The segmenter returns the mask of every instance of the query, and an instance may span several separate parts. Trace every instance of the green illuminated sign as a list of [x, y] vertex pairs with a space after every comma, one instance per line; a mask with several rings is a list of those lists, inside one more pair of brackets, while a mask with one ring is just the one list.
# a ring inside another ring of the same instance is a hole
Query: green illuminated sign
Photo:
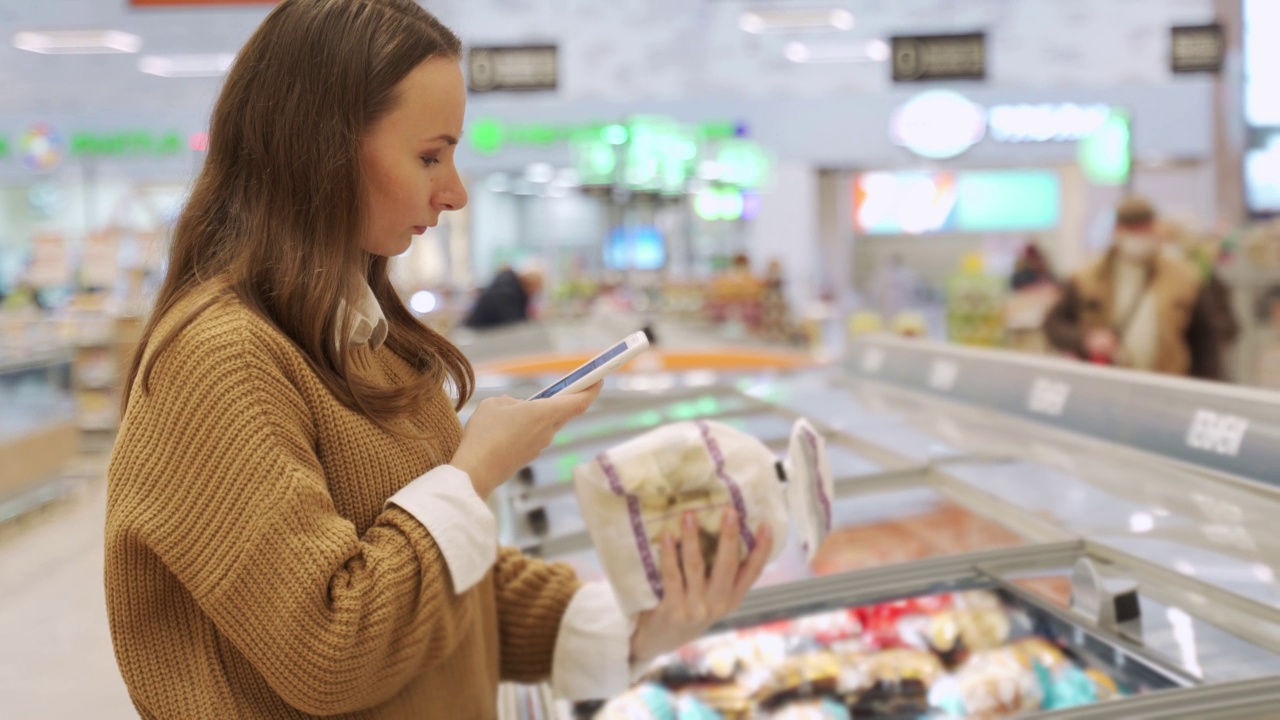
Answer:
[[1131, 132], [1130, 119], [1126, 110], [1113, 110], [1108, 118], [1100, 128], [1087, 136], [1080, 141], [1078, 151], [1079, 162], [1087, 178], [1092, 182], [1104, 185], [1120, 185], [1126, 182], [1130, 173], [1131, 155]]
[[154, 155], [171, 155], [178, 154], [184, 146], [183, 139], [176, 133], [155, 134], [144, 131], [126, 131], [110, 133], [100, 133], [80, 132], [72, 134], [69, 144], [70, 155], [74, 157], [108, 157]]
[[[508, 146], [522, 146], [545, 147], [564, 142], [600, 142], [614, 146], [623, 145], [634, 139], [631, 134], [632, 128], [627, 125], [615, 123], [560, 124], [552, 123], [506, 123], [493, 118], [479, 118], [471, 123], [466, 134], [473, 149], [482, 154], [489, 155], [495, 154]], [[703, 140], [713, 140], [738, 137], [741, 133], [738, 124], [733, 122], [717, 121], [698, 124], [693, 129], [694, 136]]]
[[[52, 169], [64, 156], [76, 158], [111, 157], [143, 157], [147, 156], [164, 157], [180, 154], [187, 146], [183, 136], [176, 132], [157, 133], [146, 131], [132, 130], [109, 132], [97, 132], [79, 131], [71, 134], [64, 145], [59, 134], [47, 124], [37, 124], [28, 129], [22, 137], [18, 152], [28, 164], [37, 169]], [[0, 160], [13, 155], [13, 147], [8, 138], [0, 137]], [[27, 157], [31, 153], [40, 153], [40, 158]]]

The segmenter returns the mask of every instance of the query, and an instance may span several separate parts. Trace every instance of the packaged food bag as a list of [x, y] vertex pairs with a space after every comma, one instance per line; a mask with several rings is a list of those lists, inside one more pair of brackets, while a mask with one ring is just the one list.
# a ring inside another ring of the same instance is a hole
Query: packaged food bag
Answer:
[[833, 484], [823, 438], [802, 418], [793, 426], [787, 458], [780, 461], [759, 439], [714, 420], [681, 422], [665, 425], [613, 448], [574, 469], [574, 480], [579, 506], [606, 573], [625, 613], [632, 615], [655, 607], [663, 596], [659, 553], [664, 532], [681, 539], [680, 521], [686, 511], [697, 512], [701, 549], [707, 568], [713, 565], [723, 511], [730, 506], [737, 511], [745, 553], [755, 549], [757, 528], [767, 524], [775, 539], [773, 557], [782, 551], [791, 526], [811, 558], [830, 530]]

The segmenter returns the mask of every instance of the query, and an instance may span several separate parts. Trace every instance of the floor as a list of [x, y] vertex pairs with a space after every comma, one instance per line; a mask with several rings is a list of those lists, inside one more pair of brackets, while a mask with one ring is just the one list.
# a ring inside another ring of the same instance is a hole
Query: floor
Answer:
[[91, 718], [98, 720], [137, 719], [114, 660], [105, 610], [102, 570], [105, 503], [104, 456], [81, 457], [68, 472], [81, 480], [77, 490], [67, 497], [0, 526], [0, 699], [0, 715], [7, 720]]

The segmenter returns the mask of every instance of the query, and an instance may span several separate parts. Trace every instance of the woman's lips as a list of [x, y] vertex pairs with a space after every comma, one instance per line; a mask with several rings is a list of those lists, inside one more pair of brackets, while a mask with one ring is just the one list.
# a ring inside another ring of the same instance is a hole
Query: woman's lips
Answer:
[[427, 226], [414, 226], [413, 229], [415, 235], [421, 235], [425, 233]]

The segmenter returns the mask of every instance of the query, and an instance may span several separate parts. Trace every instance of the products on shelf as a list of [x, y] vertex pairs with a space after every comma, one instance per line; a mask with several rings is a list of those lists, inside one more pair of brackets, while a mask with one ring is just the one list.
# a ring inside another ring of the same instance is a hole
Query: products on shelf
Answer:
[[821, 613], [704, 638], [655, 663], [638, 687], [604, 705], [596, 720], [680, 718], [853, 719], [872, 718], [1004, 718], [1038, 710], [1068, 708], [1124, 695], [1113, 678], [1046, 638], [1032, 633], [1033, 623], [1024, 611], [1005, 605], [996, 594], [985, 591], [965, 591]]
[[961, 266], [946, 282], [947, 327], [949, 340], [958, 344], [984, 346], [1003, 346], [1005, 339], [1005, 300], [1007, 292], [1007, 281], [1003, 278], [985, 273], [982, 255], [971, 254], [963, 259]]

